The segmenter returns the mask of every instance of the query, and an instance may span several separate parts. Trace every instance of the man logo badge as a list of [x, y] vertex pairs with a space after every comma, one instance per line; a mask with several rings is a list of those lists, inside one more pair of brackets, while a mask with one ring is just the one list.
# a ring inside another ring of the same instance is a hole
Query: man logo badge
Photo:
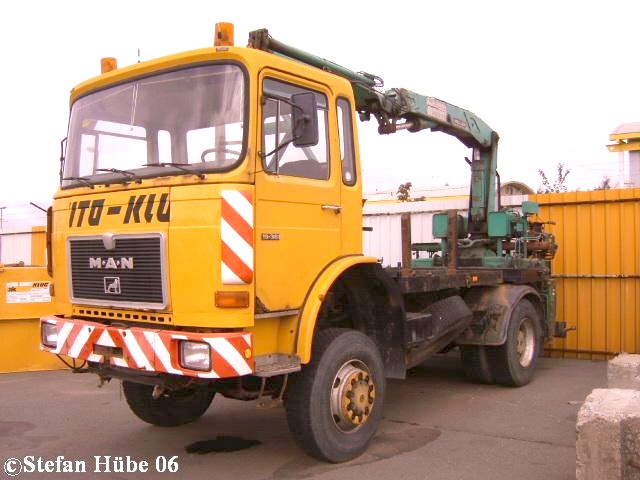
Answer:
[[104, 283], [104, 294], [121, 295], [121, 286], [119, 277], [103, 277]]

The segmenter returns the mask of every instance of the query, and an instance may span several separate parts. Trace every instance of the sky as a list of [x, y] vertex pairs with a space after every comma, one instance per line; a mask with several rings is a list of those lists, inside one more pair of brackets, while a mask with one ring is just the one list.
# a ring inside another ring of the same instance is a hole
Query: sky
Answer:
[[[569, 189], [591, 190], [606, 176], [618, 183], [618, 156], [607, 151], [608, 136], [619, 124], [640, 121], [640, 105], [638, 48], [640, 44], [640, 3], [636, 0], [538, 1], [534, 2], [454, 0], [392, 3], [379, 1], [268, 2], [251, 0], [228, 2], [189, 0], [33, 1], [2, 3], [0, 37], [2, 76], [0, 127], [2, 134], [2, 166], [0, 170], [0, 203], [5, 227], [20, 219], [43, 221], [42, 213], [28, 202], [47, 207], [57, 187], [61, 138], [66, 137], [69, 92], [73, 86], [100, 73], [100, 57], [115, 56], [122, 67], [142, 60], [212, 45], [215, 22], [234, 22], [236, 45], [245, 46], [249, 31], [265, 27], [277, 39], [355, 70], [371, 72], [385, 79], [385, 88], [401, 87], [441, 99], [475, 113], [499, 133], [498, 168], [502, 181], [519, 180], [536, 189], [540, 184], [539, 168], [553, 179], [559, 162], [571, 170], [566, 182]], [[399, 184], [409, 181], [417, 188], [468, 184], [467, 149], [455, 139], [440, 133], [403, 131], [389, 136], [377, 135], [377, 122], [359, 123], [360, 149], [365, 192], [396, 190]]]

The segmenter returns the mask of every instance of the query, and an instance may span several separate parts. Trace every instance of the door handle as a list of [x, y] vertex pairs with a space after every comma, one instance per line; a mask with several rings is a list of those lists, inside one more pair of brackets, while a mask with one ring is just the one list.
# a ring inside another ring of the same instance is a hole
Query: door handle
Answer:
[[321, 208], [326, 211], [334, 211], [335, 214], [339, 214], [341, 211], [341, 206], [337, 205], [322, 205]]

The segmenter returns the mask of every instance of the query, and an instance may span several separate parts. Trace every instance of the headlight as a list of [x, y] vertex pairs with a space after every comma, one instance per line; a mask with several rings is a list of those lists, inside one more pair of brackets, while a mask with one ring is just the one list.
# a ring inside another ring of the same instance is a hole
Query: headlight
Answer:
[[182, 340], [180, 344], [180, 365], [185, 368], [201, 371], [211, 371], [211, 352], [209, 344], [201, 342]]
[[58, 333], [56, 324], [45, 322], [41, 322], [41, 341], [44, 346], [54, 349], [57, 348]]

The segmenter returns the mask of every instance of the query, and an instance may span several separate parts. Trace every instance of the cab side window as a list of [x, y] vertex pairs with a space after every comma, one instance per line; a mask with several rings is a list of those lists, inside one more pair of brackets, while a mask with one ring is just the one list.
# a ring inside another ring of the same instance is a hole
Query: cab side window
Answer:
[[356, 184], [355, 153], [351, 109], [349, 101], [344, 98], [339, 98], [337, 102], [338, 125], [339, 129], [342, 172], [342, 177], [344, 185], [352, 186]]
[[[328, 103], [325, 95], [302, 87], [271, 79], [265, 79], [263, 85], [263, 125], [262, 154], [264, 170], [268, 173], [323, 180], [329, 179], [329, 155], [327, 129]], [[308, 147], [294, 147], [293, 142], [293, 134], [291, 96], [297, 93], [313, 92], [316, 98], [319, 135], [318, 144]]]

